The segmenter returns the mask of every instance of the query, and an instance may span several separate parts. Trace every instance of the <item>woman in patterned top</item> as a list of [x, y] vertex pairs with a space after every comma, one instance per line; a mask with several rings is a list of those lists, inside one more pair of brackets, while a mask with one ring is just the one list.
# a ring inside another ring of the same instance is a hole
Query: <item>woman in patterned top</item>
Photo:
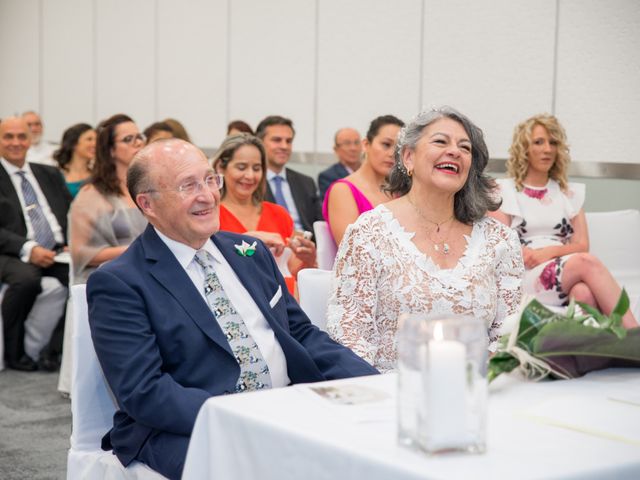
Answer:
[[329, 303], [327, 328], [330, 335], [383, 372], [394, 369], [397, 355], [395, 341], [398, 317], [404, 313], [426, 313], [434, 317], [445, 315], [467, 316], [482, 320], [486, 326], [489, 350], [494, 352], [504, 318], [516, 312], [520, 302], [521, 280], [524, 269], [516, 232], [484, 214], [500, 206], [490, 195], [495, 183], [482, 173], [488, 162], [488, 153], [481, 130], [462, 114], [447, 106], [420, 114], [400, 132], [394, 166], [390, 173], [388, 190], [395, 199], [361, 215], [355, 223], [348, 227], [339, 248], [334, 274], [334, 289]]
[[[516, 230], [520, 239], [526, 272], [523, 283], [523, 292], [534, 294], [539, 301], [551, 305], [567, 305], [571, 297], [595, 307], [607, 314], [613, 310], [621, 292], [621, 288], [600, 260], [588, 253], [589, 239], [583, 205], [585, 194], [585, 184], [569, 183], [567, 179], [567, 171], [570, 159], [565, 131], [556, 118], [550, 115], [538, 115], [524, 121], [515, 128], [507, 169], [509, 178], [498, 180], [503, 203], [500, 210], [492, 215]], [[638, 325], [630, 311], [623, 317], [623, 325], [628, 328]]]

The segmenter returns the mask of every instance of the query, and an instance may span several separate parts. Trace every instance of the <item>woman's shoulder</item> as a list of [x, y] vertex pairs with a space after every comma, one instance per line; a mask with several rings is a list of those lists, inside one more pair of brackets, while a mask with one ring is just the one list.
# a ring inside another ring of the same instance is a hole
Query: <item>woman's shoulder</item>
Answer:
[[484, 234], [485, 239], [489, 240], [494, 239], [497, 241], [504, 241], [510, 244], [519, 246], [519, 238], [515, 230], [492, 217], [486, 216], [476, 222], [476, 227], [480, 229]]

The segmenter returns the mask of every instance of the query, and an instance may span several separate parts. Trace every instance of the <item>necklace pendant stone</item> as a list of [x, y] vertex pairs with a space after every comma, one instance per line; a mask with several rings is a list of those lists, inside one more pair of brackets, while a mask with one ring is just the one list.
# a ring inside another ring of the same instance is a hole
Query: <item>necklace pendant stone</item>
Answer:
[[439, 246], [436, 244], [434, 244], [434, 249], [437, 253], [439, 250]]
[[447, 243], [443, 243], [443, 252], [444, 254], [448, 254], [450, 250], [450, 248], [448, 244]]

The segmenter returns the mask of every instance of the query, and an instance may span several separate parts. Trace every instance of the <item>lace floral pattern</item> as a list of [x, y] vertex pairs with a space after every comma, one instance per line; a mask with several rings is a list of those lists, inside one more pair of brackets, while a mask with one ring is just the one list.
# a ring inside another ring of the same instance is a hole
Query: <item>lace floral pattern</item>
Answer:
[[403, 313], [428, 312], [434, 316], [444, 314], [467, 315], [482, 319], [486, 322], [491, 351], [495, 348], [499, 336], [498, 331], [505, 317], [515, 312], [520, 302], [523, 267], [519, 241], [515, 232], [492, 219], [485, 218], [474, 225], [471, 235], [467, 237], [467, 249], [453, 269], [441, 269], [411, 241], [415, 233], [405, 231], [386, 207], [381, 205], [375, 209], [360, 216], [356, 223], [349, 227], [340, 246], [334, 271], [333, 290], [329, 303], [327, 329], [330, 335], [383, 372], [395, 368], [396, 354], [395, 336], [398, 316]]

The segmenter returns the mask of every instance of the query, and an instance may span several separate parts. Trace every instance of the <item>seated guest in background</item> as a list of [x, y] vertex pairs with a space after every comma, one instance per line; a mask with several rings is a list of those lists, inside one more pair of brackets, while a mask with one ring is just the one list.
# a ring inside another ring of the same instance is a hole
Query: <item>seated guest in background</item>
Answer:
[[322, 220], [321, 209], [321, 202], [318, 196], [316, 185], [313, 179], [286, 166], [290, 159], [295, 132], [292, 120], [279, 116], [269, 116], [262, 120], [256, 129], [256, 136], [262, 140], [267, 156], [267, 188], [265, 197], [267, 201], [279, 204], [287, 210], [293, 219], [295, 230], [313, 232], [313, 223], [318, 220]]
[[257, 241], [254, 254], [241, 254], [237, 246], [255, 241], [252, 237], [219, 231], [219, 181], [203, 153], [191, 144], [174, 139], [151, 143], [137, 155], [128, 172], [128, 186], [132, 196], [151, 224], [123, 255], [94, 272], [88, 282], [89, 321], [96, 352], [105, 376], [118, 404], [113, 427], [103, 440], [105, 448], [112, 448], [124, 466], [137, 459], [170, 479], [180, 478], [194, 422], [202, 404], [211, 396], [377, 373], [375, 369], [312, 325], [289, 293], [272, 255], [262, 242]]
[[85, 123], [80, 123], [68, 128], [63, 134], [61, 145], [59, 149], [54, 152], [53, 156], [63, 173], [67, 187], [72, 196], [75, 197], [83, 184], [87, 181], [91, 174], [91, 165], [95, 157], [96, 147], [96, 133], [92, 126]]
[[523, 267], [518, 238], [515, 232], [494, 219], [485, 216], [487, 211], [497, 209], [500, 205], [491, 197], [495, 182], [483, 173], [489, 158], [482, 131], [466, 117], [449, 106], [421, 113], [400, 133], [396, 161], [389, 178], [388, 191], [397, 198], [361, 215], [347, 230], [339, 249], [334, 272], [334, 289], [330, 298], [327, 328], [332, 338], [347, 346], [382, 371], [394, 369], [396, 360], [396, 334], [398, 317], [404, 313], [425, 313], [435, 317], [443, 314], [465, 316], [481, 319], [486, 325], [490, 352], [495, 350], [504, 318], [516, 311], [520, 303]]
[[177, 120], [173, 118], [168, 118], [162, 121], [170, 126], [173, 133], [173, 137], [184, 140], [184, 141], [191, 142], [190, 138], [185, 128], [182, 123]]
[[391, 199], [388, 192], [383, 191], [382, 187], [394, 163], [394, 151], [396, 146], [398, 131], [405, 125], [401, 120], [392, 115], [386, 115], [375, 118], [371, 123], [364, 142], [365, 159], [361, 167], [355, 172], [343, 179], [338, 180], [330, 186], [325, 195], [323, 205], [323, 215], [329, 226], [335, 241], [339, 246], [347, 226], [355, 222], [359, 215]]
[[[266, 156], [264, 148], [259, 139], [248, 134], [241, 134], [227, 137], [213, 158], [213, 163], [218, 171], [224, 175], [224, 181], [221, 193], [220, 218], [220, 230], [246, 234], [260, 239], [271, 249], [276, 257], [282, 255], [284, 247], [289, 247], [293, 253], [288, 262], [288, 268], [294, 279], [301, 268], [312, 268], [316, 266], [316, 250], [313, 242], [300, 236], [294, 237], [294, 227], [292, 218], [284, 208], [274, 203], [263, 201], [266, 181]], [[289, 279], [290, 292], [294, 292], [293, 282]]]
[[362, 145], [359, 132], [352, 128], [342, 128], [336, 132], [334, 139], [334, 151], [339, 161], [332, 165], [320, 173], [318, 177], [318, 183], [320, 194], [320, 198], [324, 199], [325, 193], [330, 184], [355, 172], [359, 168], [361, 163]]
[[[621, 288], [600, 260], [588, 253], [589, 243], [586, 219], [582, 206], [585, 198], [585, 184], [569, 183], [567, 177], [570, 158], [565, 131], [556, 118], [550, 115], [536, 115], [519, 124], [515, 129], [507, 166], [508, 178], [498, 180], [502, 204], [500, 210], [492, 215], [514, 229], [519, 235], [526, 270], [523, 283], [523, 292], [535, 295], [542, 303], [553, 305], [567, 305], [570, 297], [594, 306], [607, 315], [613, 310], [621, 292]], [[623, 325], [628, 328], [639, 326], [630, 310], [623, 318]]]
[[38, 363], [26, 355], [24, 350], [25, 322], [41, 290], [41, 277], [55, 277], [60, 283], [61, 291], [65, 299], [68, 282], [68, 264], [55, 262], [57, 253], [66, 243], [67, 213], [72, 199], [59, 170], [50, 166], [27, 162], [26, 158], [30, 143], [30, 133], [26, 122], [22, 118], [10, 117], [3, 119], [0, 125], [0, 283], [8, 285], [1, 304], [6, 362], [9, 368], [26, 371], [33, 371], [39, 367], [44, 370], [53, 371], [59, 367], [64, 327], [64, 307], [59, 311], [52, 311], [51, 315], [59, 319], [49, 343], [41, 353]]
[[43, 134], [43, 123], [39, 114], [34, 111], [27, 111], [22, 114], [23, 119], [27, 124], [31, 133], [31, 145], [27, 153], [27, 161], [33, 163], [39, 163], [57, 167], [57, 162], [53, 159], [53, 154], [56, 149], [56, 146], [46, 141], [42, 138]]
[[145, 145], [145, 139], [131, 118], [123, 114], [117, 114], [103, 121], [98, 127], [98, 144], [92, 178], [81, 190], [72, 205], [69, 216], [69, 241], [73, 270], [73, 284], [86, 283], [89, 274], [104, 262], [114, 259], [124, 252], [132, 241], [143, 231], [147, 224], [146, 220], [129, 195], [126, 185], [127, 170], [134, 156]]
[[143, 133], [145, 135], [147, 144], [153, 142], [157, 140], [173, 138], [174, 136], [172, 127], [168, 123], [164, 122], [155, 122], [146, 128]]
[[235, 135], [242, 133], [247, 133], [254, 136], [254, 133], [250, 126], [245, 122], [241, 120], [236, 120], [229, 123], [227, 127], [227, 136]]

